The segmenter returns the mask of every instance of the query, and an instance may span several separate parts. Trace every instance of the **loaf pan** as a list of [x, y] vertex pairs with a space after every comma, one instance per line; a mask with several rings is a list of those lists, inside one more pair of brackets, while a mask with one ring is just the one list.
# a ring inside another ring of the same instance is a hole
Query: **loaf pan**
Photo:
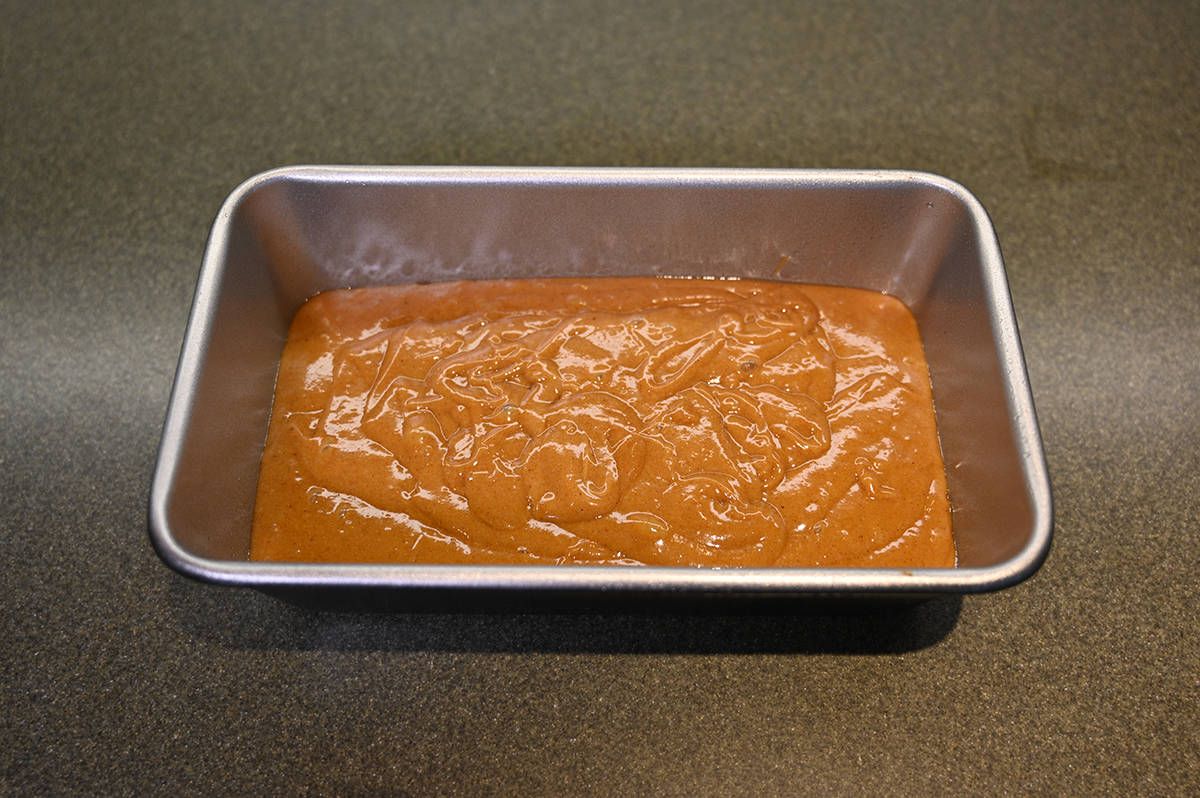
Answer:
[[[165, 563], [182, 573], [209, 582], [252, 587], [307, 602], [337, 602], [350, 596], [385, 605], [430, 600], [471, 604], [514, 596], [531, 601], [622, 598], [643, 602], [675, 596], [710, 602], [736, 598], [910, 599], [998, 590], [1027, 579], [1041, 564], [1050, 546], [1052, 519], [1050, 488], [999, 245], [984, 208], [963, 186], [934, 175], [906, 171], [301, 166], [272, 170], [245, 181], [226, 200], [211, 230], [188, 323], [151, 488], [149, 523], [152, 542]], [[266, 436], [277, 368], [291, 318], [304, 300], [325, 289], [464, 279], [633, 276], [741, 277], [851, 286], [883, 291], [905, 301], [917, 318], [929, 364], [958, 554], [958, 567], [930, 569], [860, 568], [701, 569], [668, 567], [325, 564], [250, 562], [247, 555], [260, 457]]]

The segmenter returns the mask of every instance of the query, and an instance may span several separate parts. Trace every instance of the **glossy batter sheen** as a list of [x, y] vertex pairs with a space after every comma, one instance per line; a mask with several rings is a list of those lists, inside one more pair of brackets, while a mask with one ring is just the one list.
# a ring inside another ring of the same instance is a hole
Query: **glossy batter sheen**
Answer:
[[250, 554], [254, 560], [745, 566], [953, 566], [955, 553], [927, 370], [913, 315], [894, 297], [856, 289], [750, 281], [616, 278], [464, 282], [327, 292], [312, 299], [296, 315], [284, 353], [258, 491]]

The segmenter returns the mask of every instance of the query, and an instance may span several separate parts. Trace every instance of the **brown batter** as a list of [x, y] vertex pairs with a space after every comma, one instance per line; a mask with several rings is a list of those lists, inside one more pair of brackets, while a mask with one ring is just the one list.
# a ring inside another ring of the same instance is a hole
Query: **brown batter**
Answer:
[[297, 313], [284, 351], [256, 503], [250, 558], [257, 560], [453, 563], [641, 564], [707, 566], [953, 566], [955, 553], [928, 375], [914, 318], [901, 301], [859, 289], [755, 281], [612, 278], [463, 282], [337, 291], [318, 295]]

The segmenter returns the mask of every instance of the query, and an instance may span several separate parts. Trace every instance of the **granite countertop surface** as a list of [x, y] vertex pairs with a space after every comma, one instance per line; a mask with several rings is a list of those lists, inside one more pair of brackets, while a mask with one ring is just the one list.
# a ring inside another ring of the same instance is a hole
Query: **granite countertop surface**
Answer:
[[[1200, 412], [1200, 47], [1200, 7], [1193, 3], [551, 3], [217, 3], [7, 3], [0, 39], [0, 447], [3, 634], [0, 650], [0, 794], [126, 794], [1195, 794], [1200, 791]], [[1003, 248], [1053, 483], [1056, 515], [1053, 551], [1034, 578], [1010, 590], [860, 616], [777, 614], [752, 615], [355, 613], [305, 610], [252, 591], [198, 584], [165, 568], [148, 543], [146, 519], [150, 475], [207, 231], [223, 198], [248, 175], [293, 163], [705, 166], [909, 168], [946, 175], [971, 189], [992, 215]]]

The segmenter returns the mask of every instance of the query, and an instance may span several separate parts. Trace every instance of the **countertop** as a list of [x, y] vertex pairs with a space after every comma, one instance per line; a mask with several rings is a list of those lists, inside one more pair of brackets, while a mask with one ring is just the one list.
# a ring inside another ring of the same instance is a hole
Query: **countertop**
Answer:
[[[563, 3], [262, 4], [217, 3], [6, 3], [0, 47], [0, 442], [3, 635], [0, 650], [0, 792], [7, 794], [1012, 794], [1194, 794], [1200, 790], [1200, 455], [1200, 248], [1200, 7], [1193, 3]], [[844, 167], [920, 169], [963, 182], [991, 212], [1004, 253], [1056, 498], [1055, 541], [1046, 565], [1030, 580], [1009, 590], [862, 616], [783, 614], [355, 614], [304, 610], [256, 592], [197, 584], [165, 568], [149, 545], [145, 519], [152, 466], [207, 231], [224, 196], [248, 175], [293, 163]]]

